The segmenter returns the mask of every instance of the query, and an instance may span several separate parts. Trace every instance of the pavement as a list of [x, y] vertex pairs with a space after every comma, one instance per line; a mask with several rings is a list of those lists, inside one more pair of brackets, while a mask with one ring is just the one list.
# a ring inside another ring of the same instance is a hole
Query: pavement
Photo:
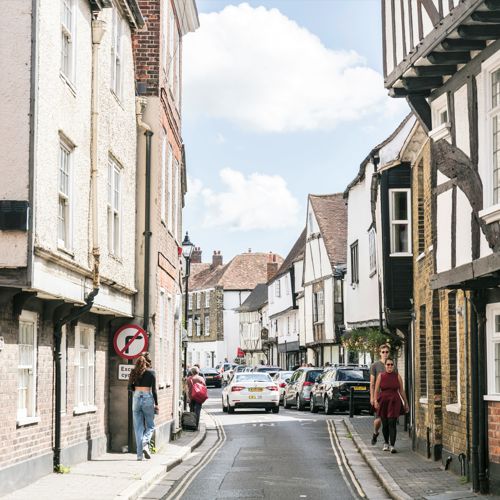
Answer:
[[[373, 433], [373, 418], [363, 417], [343, 418], [344, 425], [358, 450], [391, 497], [397, 500], [424, 499], [429, 500], [456, 500], [474, 498], [478, 496], [471, 491], [470, 483], [463, 483], [463, 479], [449, 471], [445, 471], [441, 463], [429, 460], [412, 450], [409, 435], [403, 431], [403, 425], [398, 425], [398, 431], [396, 444], [397, 454], [392, 454], [382, 451], [383, 441], [381, 432], [376, 446], [372, 446], [370, 441]], [[488, 496], [489, 500], [498, 497]]]
[[215, 430], [215, 426], [209, 417], [205, 413], [201, 419], [199, 431], [191, 432], [184, 431], [179, 439], [166, 444], [148, 460], [137, 461], [135, 453], [106, 453], [95, 459], [72, 466], [69, 473], [61, 474], [50, 474], [25, 487], [18, 490], [2, 498], [6, 500], [25, 500], [29, 499], [44, 500], [88, 500], [89, 498], [101, 500], [134, 500], [138, 498], [167, 473], [192, 456], [194, 452], [204, 441], [207, 435]]

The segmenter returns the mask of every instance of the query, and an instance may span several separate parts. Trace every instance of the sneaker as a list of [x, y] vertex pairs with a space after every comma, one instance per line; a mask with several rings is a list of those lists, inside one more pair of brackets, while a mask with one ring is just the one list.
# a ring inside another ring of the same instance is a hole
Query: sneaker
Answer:
[[391, 446], [390, 449], [390, 453], [392, 454], [397, 453], [397, 451], [394, 446]]
[[137, 457], [137, 461], [142, 461], [143, 460], [142, 457]]
[[388, 443], [384, 443], [382, 450], [383, 451], [389, 451], [390, 449], [389, 445]]
[[372, 445], [376, 445], [378, 436], [379, 436], [379, 433], [374, 433], [372, 436], [371, 443]]
[[143, 448], [143, 452], [146, 459], [151, 459], [151, 455], [150, 452], [149, 447], [146, 443]]

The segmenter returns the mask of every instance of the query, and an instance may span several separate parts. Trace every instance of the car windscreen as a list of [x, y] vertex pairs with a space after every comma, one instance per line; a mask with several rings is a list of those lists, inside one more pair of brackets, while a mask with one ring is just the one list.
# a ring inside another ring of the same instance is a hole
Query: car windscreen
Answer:
[[270, 376], [266, 373], [245, 373], [241, 374], [237, 374], [234, 379], [237, 382], [271, 382], [272, 380]]
[[275, 372], [279, 371], [279, 368], [277, 367], [258, 367], [257, 370], [259, 372]]
[[369, 370], [339, 370], [337, 373], [337, 381], [369, 381]]
[[319, 375], [324, 372], [321, 370], [310, 370], [312, 371], [308, 371], [306, 375], [306, 381], [310, 382], [314, 382]]
[[217, 375], [218, 373], [218, 371], [214, 369], [205, 369], [207, 370], [202, 370], [202, 375]]

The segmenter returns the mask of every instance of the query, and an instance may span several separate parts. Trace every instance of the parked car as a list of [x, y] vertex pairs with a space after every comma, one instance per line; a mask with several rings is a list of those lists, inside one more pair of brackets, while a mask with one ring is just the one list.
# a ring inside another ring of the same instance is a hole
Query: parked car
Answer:
[[235, 409], [242, 408], [264, 408], [267, 412], [271, 411], [274, 413], [279, 413], [279, 392], [278, 387], [267, 373], [250, 372], [246, 373], [235, 373], [231, 380], [224, 388], [222, 394], [222, 408], [224, 412], [234, 413]]
[[329, 369], [318, 377], [311, 392], [310, 407], [310, 411], [314, 413], [323, 408], [327, 414], [331, 414], [335, 411], [342, 410], [344, 411], [349, 409], [350, 388], [352, 387], [355, 394], [354, 401], [354, 412], [359, 414], [362, 410], [371, 411], [370, 398], [370, 379], [369, 368], [365, 366], [337, 366]]
[[203, 377], [204, 377], [207, 387], [212, 385], [217, 388], [220, 388], [222, 384], [222, 378], [219, 372], [214, 368], [202, 368], [200, 372]]
[[238, 365], [231, 363], [223, 363], [220, 368], [219, 370], [222, 378], [223, 383], [227, 383], [228, 381], [231, 377], [233, 373], [235, 367], [239, 366]]
[[246, 370], [247, 366], [245, 365], [237, 365], [235, 369], [234, 368], [234, 373], [243, 372]]
[[293, 374], [293, 371], [279, 371], [273, 376], [273, 381], [278, 385], [279, 389], [279, 397], [280, 395], [279, 402], [281, 406], [283, 403], [283, 397], [286, 385], [286, 380], [290, 378]]
[[272, 366], [259, 365], [255, 367], [254, 366], [253, 372], [267, 373], [272, 377], [279, 371], [282, 369], [280, 367]]
[[292, 375], [286, 385], [283, 398], [283, 404], [284, 408], [289, 408], [294, 404], [298, 410], [304, 410], [309, 403], [311, 390], [317, 377], [323, 372], [323, 368], [305, 367], [296, 370]]

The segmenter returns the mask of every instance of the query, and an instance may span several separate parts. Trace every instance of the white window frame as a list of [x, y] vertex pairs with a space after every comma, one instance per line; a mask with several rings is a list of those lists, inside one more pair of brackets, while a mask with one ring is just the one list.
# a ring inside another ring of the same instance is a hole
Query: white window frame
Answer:
[[[74, 146], [61, 137], [59, 144], [58, 182], [58, 217], [57, 234], [58, 248], [69, 251], [72, 249], [72, 227], [73, 199], [73, 156]], [[67, 186], [63, 186], [62, 175], [67, 175]], [[61, 225], [65, 226], [61, 230]]]
[[377, 266], [376, 243], [376, 233], [375, 228], [372, 227], [368, 232], [369, 254], [369, 277], [373, 276], [377, 270]]
[[188, 337], [192, 337], [193, 335], [193, 318], [191, 317], [188, 318], [187, 333]]
[[[19, 316], [18, 351], [17, 390], [17, 425], [20, 426], [39, 422], [40, 418], [37, 415], [37, 346], [38, 324], [38, 315], [34, 312], [23, 310]], [[32, 344], [21, 344], [21, 327], [25, 325], [33, 328], [32, 339]], [[20, 394], [21, 390], [26, 391], [25, 402], [25, 406], [21, 407]], [[28, 377], [25, 378], [21, 376], [21, 372]], [[31, 353], [29, 348], [31, 345]]]
[[124, 21], [120, 12], [116, 4], [113, 5], [111, 40], [111, 90], [116, 97], [120, 100], [122, 96], [123, 82], [123, 77], [124, 73], [123, 68], [123, 41]]
[[210, 307], [210, 293], [211, 292], [207, 291], [205, 293], [205, 307], [206, 309]]
[[201, 336], [201, 322], [200, 318], [196, 318], [194, 321], [195, 324], [196, 336], [199, 337]]
[[173, 223], [174, 219], [173, 214], [173, 197], [172, 192], [173, 182], [172, 184], [173, 176], [173, 160], [173, 150], [171, 145], [169, 143], [168, 148], [168, 152], [167, 175], [167, 204], [168, 208], [167, 221], [167, 227], [171, 234], [173, 234]]
[[[497, 332], [495, 326], [495, 317], [500, 315], [500, 302], [489, 304], [486, 305], [486, 333], [487, 343], [486, 347], [487, 355], [487, 384], [488, 394], [483, 398], [486, 400], [500, 401], [500, 388], [497, 390], [495, 382], [495, 377], [496, 373], [495, 366], [495, 345], [500, 345], [500, 331]], [[500, 370], [500, 362], [499, 364], [499, 372]]]
[[175, 55], [175, 32], [176, 26], [175, 17], [172, 4], [169, 9], [168, 32], [168, 59], [167, 63], [168, 65], [167, 80], [168, 86], [173, 95], [174, 81], [174, 63], [173, 63]]
[[108, 253], [118, 258], [121, 257], [122, 237], [122, 188], [123, 182], [122, 167], [115, 159], [110, 156], [108, 162], [107, 197], [107, 221], [108, 243]]
[[165, 75], [167, 74], [168, 68], [168, 25], [170, 5], [170, 0], [164, 0], [162, 3], [162, 34], [161, 47], [162, 55], [161, 53], [162, 61], [162, 68]]
[[349, 247], [350, 251], [349, 257], [350, 261], [350, 271], [351, 285], [355, 285], [359, 283], [359, 240], [355, 240]]
[[162, 387], [165, 385], [165, 336], [165, 321], [166, 317], [165, 310], [166, 302], [165, 290], [160, 287], [159, 294], [159, 311], [158, 326], [157, 331], [159, 343], [158, 350], [159, 355], [157, 361], [159, 386]]
[[209, 315], [205, 315], [204, 318], [204, 335], [206, 336], [210, 336], [210, 317]]
[[279, 279], [278, 278], [275, 282], [275, 296], [278, 298], [282, 297], [281, 296], [281, 280]]
[[163, 130], [162, 143], [161, 169], [161, 219], [163, 223], [166, 223], [167, 197], [167, 175], [166, 171], [167, 151], [167, 145], [168, 143], [167, 138], [167, 134], [165, 130]]
[[324, 294], [324, 290], [320, 290], [315, 294], [316, 296], [317, 318], [317, 323], [323, 323], [325, 319], [325, 313]]
[[191, 310], [193, 309], [193, 293], [188, 293], [188, 309]]
[[[408, 256], [412, 256], [412, 245], [411, 247], [412, 239], [411, 212], [411, 189], [407, 188], [396, 188], [392, 189], [389, 189], [389, 214], [390, 236], [390, 257]], [[407, 238], [408, 252], [394, 252], [394, 246], [395, 243], [394, 238], [393, 227], [397, 225], [403, 225], [407, 225]], [[407, 220], [393, 219], [394, 199], [394, 195], [397, 193], [406, 193], [407, 213]]]
[[[75, 74], [75, 55], [76, 37], [75, 8], [75, 0], [60, 0], [61, 35], [61, 50], [60, 73], [66, 82], [72, 83], [74, 82]], [[68, 9], [71, 19], [67, 22], [65, 9]], [[67, 56], [65, 59], [65, 47], [67, 47]]]
[[[84, 323], [77, 323], [75, 330], [74, 361], [74, 391], [75, 397], [73, 414], [79, 414], [97, 411], [95, 404], [95, 378], [96, 374], [95, 369], [95, 327]], [[86, 349], [81, 349], [81, 341], [82, 335], [88, 335], [88, 345]], [[82, 363], [84, 372], [82, 373]], [[82, 381], [82, 374], [83, 376], [83, 384]]]

